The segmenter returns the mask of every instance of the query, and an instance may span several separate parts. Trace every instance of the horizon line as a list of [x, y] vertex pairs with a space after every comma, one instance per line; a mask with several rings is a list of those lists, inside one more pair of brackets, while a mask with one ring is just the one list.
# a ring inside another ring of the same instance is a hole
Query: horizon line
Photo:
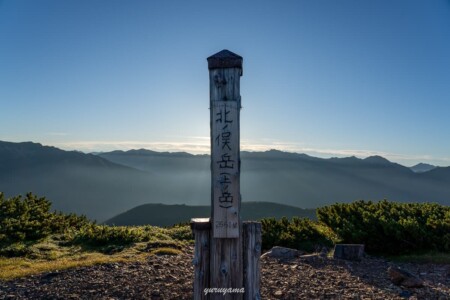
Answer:
[[[429, 155], [410, 155], [391, 153], [383, 151], [347, 149], [332, 149], [308, 147], [303, 147], [299, 144], [274, 142], [268, 143], [247, 143], [245, 142], [241, 144], [241, 151], [246, 152], [260, 152], [277, 151], [295, 154], [302, 154], [322, 159], [343, 158], [355, 157], [361, 159], [376, 156], [382, 157], [393, 163], [397, 163], [406, 167], [412, 167], [420, 163], [428, 164], [440, 167], [449, 167], [450, 158], [444, 157], [437, 158]], [[27, 142], [38, 143], [45, 146], [51, 146], [68, 151], [77, 151], [88, 154], [91, 153], [105, 153], [115, 151], [144, 150], [148, 150], [161, 153], [176, 153], [182, 152], [194, 155], [210, 155], [210, 151], [209, 138], [199, 137], [190, 137], [196, 140], [196, 143], [188, 142], [153, 142], [131, 141], [87, 141], [65, 142], [45, 142], [23, 141], [11, 141], [14, 143], [20, 143]], [[207, 140], [209, 143], [198, 143], [199, 140]]]

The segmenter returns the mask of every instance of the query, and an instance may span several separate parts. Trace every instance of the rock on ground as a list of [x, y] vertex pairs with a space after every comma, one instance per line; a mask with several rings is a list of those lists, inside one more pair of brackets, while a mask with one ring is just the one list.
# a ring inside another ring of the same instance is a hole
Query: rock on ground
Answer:
[[409, 272], [400, 268], [394, 266], [390, 266], [388, 269], [388, 274], [392, 282], [397, 285], [401, 285], [405, 287], [412, 288], [418, 288], [423, 287], [423, 280], [415, 276]]

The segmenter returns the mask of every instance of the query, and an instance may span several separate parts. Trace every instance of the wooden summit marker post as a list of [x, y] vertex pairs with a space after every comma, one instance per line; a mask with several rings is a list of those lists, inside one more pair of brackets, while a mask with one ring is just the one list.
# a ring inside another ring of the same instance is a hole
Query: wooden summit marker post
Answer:
[[212, 191], [211, 214], [213, 238], [240, 238], [240, 163], [239, 112], [241, 107], [240, 86], [240, 77], [242, 73], [242, 58], [226, 49], [208, 58], [208, 65], [210, 77], [210, 109], [211, 143], [211, 181]]
[[211, 137], [211, 221], [212, 231], [210, 265], [210, 287], [230, 288], [243, 288], [243, 272], [240, 209], [240, 152], [239, 133], [240, 89], [240, 77], [242, 73], [242, 57], [226, 50], [223, 50], [207, 59], [210, 78], [210, 115]]
[[242, 223], [240, 215], [241, 200], [240, 189], [240, 110], [241, 106], [240, 87], [240, 76], [242, 76], [242, 57], [227, 50], [223, 50], [207, 58], [210, 81], [210, 118], [211, 140], [211, 219], [192, 219], [191, 223], [195, 238], [194, 266], [195, 271], [194, 286], [194, 299], [260, 299], [259, 286], [260, 277], [259, 272], [259, 259], [261, 252], [261, 224], [256, 222], [246, 222]]

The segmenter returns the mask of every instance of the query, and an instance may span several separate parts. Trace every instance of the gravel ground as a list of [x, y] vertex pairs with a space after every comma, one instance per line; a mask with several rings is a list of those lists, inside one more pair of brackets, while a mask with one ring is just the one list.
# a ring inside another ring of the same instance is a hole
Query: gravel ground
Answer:
[[[420, 264], [396, 264], [422, 279], [425, 283], [423, 288], [409, 288], [399, 287], [391, 283], [387, 274], [387, 269], [392, 263], [382, 259], [368, 257], [359, 262], [342, 261], [318, 256], [308, 256], [282, 261], [268, 257], [261, 258], [261, 299], [450, 299], [450, 265]], [[191, 299], [193, 282], [192, 248], [184, 254], [176, 256], [151, 256], [144, 262], [114, 263], [52, 272], [9, 281], [0, 281], [0, 299]]]

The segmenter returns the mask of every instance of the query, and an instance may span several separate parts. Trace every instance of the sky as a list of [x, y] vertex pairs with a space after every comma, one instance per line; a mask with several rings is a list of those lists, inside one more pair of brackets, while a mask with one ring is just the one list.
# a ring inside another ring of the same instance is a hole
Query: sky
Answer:
[[322, 157], [333, 157], [381, 155], [392, 161], [409, 166], [422, 162], [443, 166], [450, 166], [450, 0], [383, 0], [237, 1], [171, 1], [0, 0], [0, 140], [13, 142], [32, 141], [65, 149], [88, 152], [144, 148], [159, 151], [186, 151], [192, 153], [209, 153], [209, 80], [206, 57], [227, 48], [243, 57], [241, 129], [241, 150], [258, 151], [276, 149]]

